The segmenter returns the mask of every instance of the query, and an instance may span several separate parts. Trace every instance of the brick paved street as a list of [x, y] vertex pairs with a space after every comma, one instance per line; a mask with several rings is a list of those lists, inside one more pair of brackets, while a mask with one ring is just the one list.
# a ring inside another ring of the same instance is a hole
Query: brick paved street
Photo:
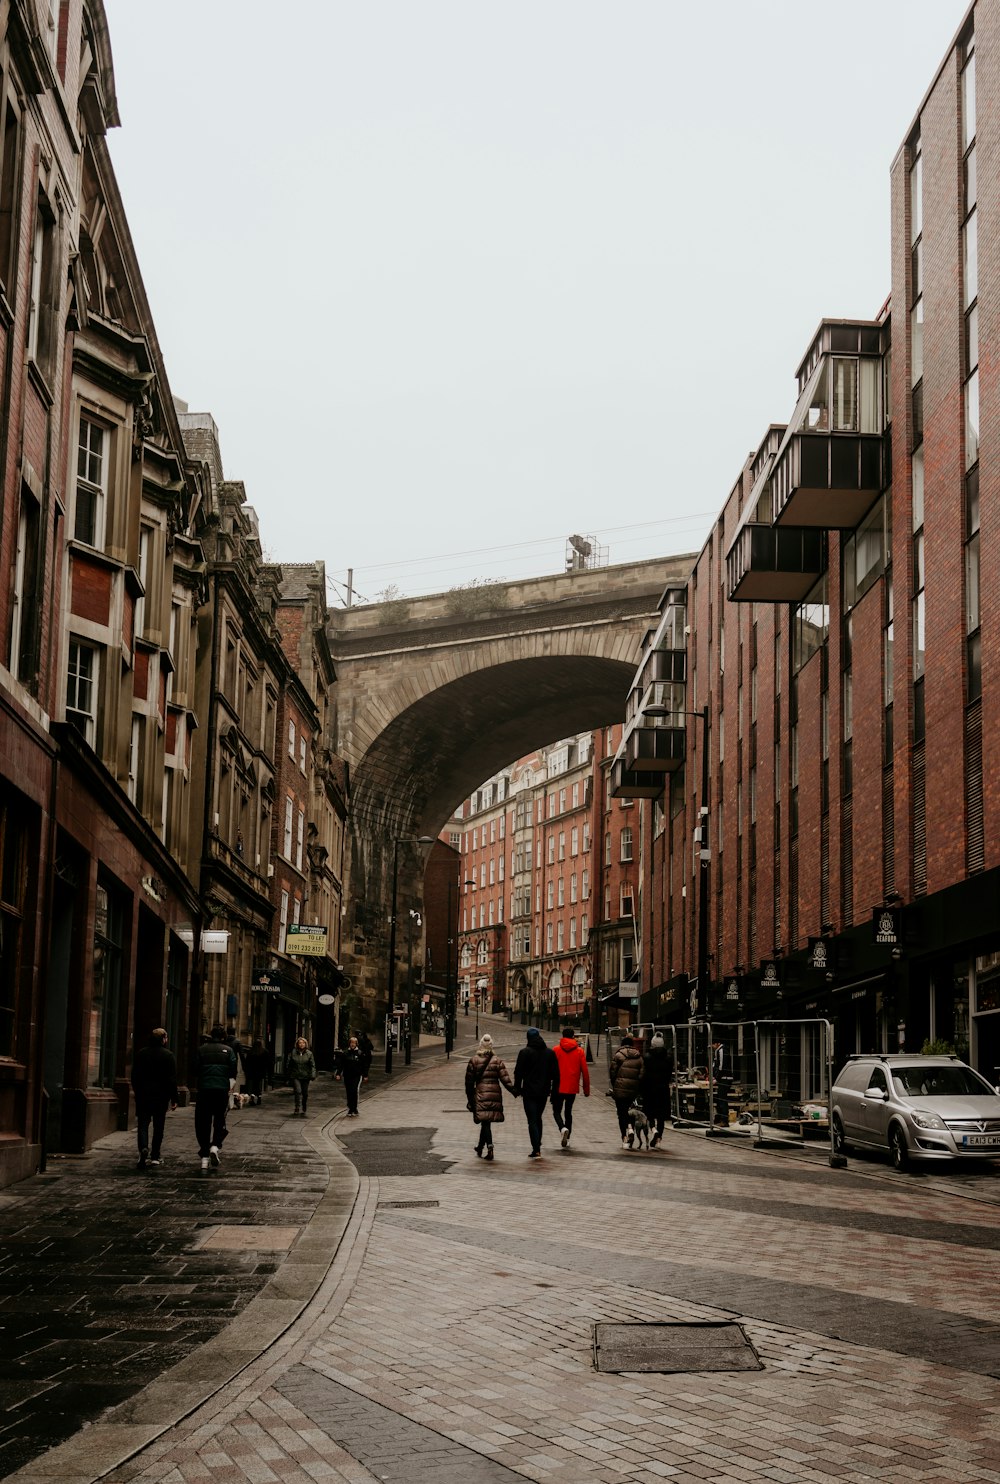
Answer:
[[[12, 1476], [20, 1484], [132, 1484], [396, 1480], [400, 1484], [492, 1484], [519, 1478], [565, 1484], [622, 1481], [843, 1481], [1000, 1482], [1000, 1169], [901, 1176], [873, 1158], [830, 1171], [822, 1148], [756, 1151], [746, 1141], [668, 1130], [662, 1151], [622, 1151], [600, 1061], [591, 1100], [579, 1100], [572, 1146], [564, 1152], [549, 1121], [542, 1161], [528, 1162], [523, 1113], [511, 1100], [493, 1165], [476, 1160], [462, 1085], [467, 1039], [449, 1065], [436, 1051], [363, 1095], [359, 1120], [342, 1121], [338, 1088], [321, 1084], [313, 1118], [297, 1125], [265, 1107], [267, 1167], [251, 1152], [249, 1112], [235, 1117], [228, 1164], [207, 1187], [180, 1171], [169, 1210], [147, 1213], [147, 1232], [170, 1214], [171, 1232], [159, 1270], [130, 1268], [118, 1296], [141, 1306], [141, 1350], [113, 1352], [99, 1379], [145, 1380], [185, 1316], [174, 1282], [206, 1295], [214, 1329], [225, 1299], [235, 1317], [178, 1365]], [[713, 1373], [604, 1372], [594, 1369], [594, 1324], [738, 1320], [763, 1368]], [[8, 1192], [20, 1204], [21, 1244], [43, 1237], [52, 1185]], [[243, 1225], [248, 1246], [220, 1251], [237, 1285], [201, 1261], [213, 1231]], [[524, 1032], [499, 1020], [490, 1026], [511, 1064]], [[123, 1172], [116, 1188], [93, 1185], [94, 1202], [110, 1198], [114, 1225], [126, 1190]], [[59, 1290], [70, 1297], [86, 1264], [79, 1259]], [[81, 1330], [104, 1314], [92, 1302], [79, 1308]], [[100, 1273], [99, 1256], [87, 1235], [87, 1262]], [[67, 1215], [57, 1238], [72, 1252]], [[38, 1316], [42, 1304], [7, 1311]], [[162, 1325], [147, 1322], [166, 1300]], [[6, 1233], [13, 1208], [0, 1203]]]

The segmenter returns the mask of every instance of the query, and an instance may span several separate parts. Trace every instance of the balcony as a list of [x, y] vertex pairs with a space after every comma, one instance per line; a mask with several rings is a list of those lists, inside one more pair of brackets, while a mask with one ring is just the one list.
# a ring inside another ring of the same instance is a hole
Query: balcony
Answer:
[[645, 798], [658, 799], [663, 796], [666, 783], [666, 775], [659, 772], [641, 772], [627, 768], [624, 757], [619, 757], [612, 766], [610, 793], [613, 797], [625, 799]]
[[799, 527], [852, 529], [864, 518], [883, 489], [887, 476], [885, 441], [882, 434], [801, 431], [789, 435], [777, 460], [770, 481], [773, 516], [776, 523]]
[[684, 684], [687, 678], [687, 654], [685, 649], [656, 648], [647, 652], [639, 666], [634, 683], [635, 688], [644, 694], [651, 685], [671, 683]]
[[622, 757], [626, 769], [631, 772], [644, 773], [667, 773], [675, 771], [684, 765], [686, 751], [686, 736], [684, 727], [675, 725], [640, 725], [634, 727], [624, 739]]
[[740, 529], [727, 556], [727, 588], [729, 601], [758, 601], [782, 603], [795, 603], [803, 601], [827, 566], [825, 533], [821, 529], [790, 526], [773, 527], [749, 522]]

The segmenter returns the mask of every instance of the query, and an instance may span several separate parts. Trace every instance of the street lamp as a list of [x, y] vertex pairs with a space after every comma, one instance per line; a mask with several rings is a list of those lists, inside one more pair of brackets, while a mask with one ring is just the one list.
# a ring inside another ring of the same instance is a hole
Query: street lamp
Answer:
[[[422, 845], [434, 845], [434, 838], [427, 836], [418, 837], [395, 837], [393, 843], [393, 861], [389, 952], [388, 983], [387, 989], [388, 1013], [391, 1015], [395, 1008], [395, 964], [398, 882], [398, 849], [400, 844], [411, 843]], [[392, 1047], [390, 1037], [386, 1036], [386, 1073], [392, 1072]]]
[[408, 938], [407, 973], [407, 993], [406, 998], [408, 1026], [405, 1042], [405, 1064], [409, 1065], [411, 1061], [413, 1006], [413, 943], [414, 929], [422, 927], [422, 916], [420, 912], [410, 908], [409, 913]]

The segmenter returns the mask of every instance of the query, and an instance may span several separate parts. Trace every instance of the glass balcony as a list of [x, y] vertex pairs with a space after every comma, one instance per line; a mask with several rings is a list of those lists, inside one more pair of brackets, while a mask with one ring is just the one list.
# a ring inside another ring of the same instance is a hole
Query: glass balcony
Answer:
[[676, 716], [668, 720], [667, 726], [639, 724], [627, 734], [623, 744], [623, 759], [627, 770], [643, 773], [656, 772], [662, 773], [676, 771], [684, 764], [686, 752], [686, 736], [684, 727], [676, 725]]
[[741, 528], [727, 556], [727, 592], [730, 601], [800, 602], [807, 596], [826, 567], [826, 534], [822, 529], [748, 523]]
[[832, 529], [851, 529], [858, 525], [876, 501], [886, 482], [886, 453], [882, 433], [864, 434], [809, 432], [797, 432], [788, 438], [775, 466], [770, 482], [774, 521], [793, 526]]
[[666, 775], [662, 773], [630, 771], [623, 756], [614, 761], [612, 768], [610, 792], [614, 798], [642, 798], [657, 799], [662, 798], [666, 784]]

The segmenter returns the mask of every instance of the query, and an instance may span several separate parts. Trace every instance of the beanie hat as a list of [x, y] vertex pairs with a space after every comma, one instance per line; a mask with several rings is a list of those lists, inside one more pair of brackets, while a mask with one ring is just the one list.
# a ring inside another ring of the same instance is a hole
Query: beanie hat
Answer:
[[664, 1044], [664, 1039], [662, 1035], [657, 1033], [652, 1036], [650, 1043], [651, 1047], [662, 1047]]
[[488, 1033], [486, 1033], [482, 1036], [479, 1044], [481, 1048], [492, 1048], [493, 1044], [493, 1037]]
[[535, 1027], [529, 1027], [527, 1030], [527, 1038], [530, 1040], [535, 1037], [540, 1038], [540, 1031]]

